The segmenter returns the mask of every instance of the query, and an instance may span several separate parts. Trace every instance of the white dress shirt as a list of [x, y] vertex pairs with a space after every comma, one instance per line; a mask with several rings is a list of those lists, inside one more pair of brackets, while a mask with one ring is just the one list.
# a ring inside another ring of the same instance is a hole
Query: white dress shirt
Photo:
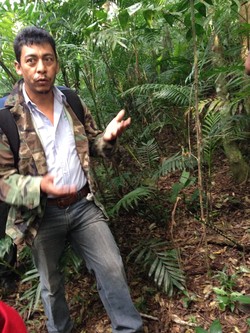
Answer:
[[73, 129], [68, 119], [62, 99], [66, 99], [65, 95], [56, 87], [53, 88], [54, 98], [54, 126], [50, 121], [37, 107], [29, 98], [25, 90], [25, 85], [23, 85], [23, 93], [25, 101], [31, 112], [33, 122], [42, 144], [45, 152], [47, 165], [48, 169], [48, 173], [55, 176], [54, 185], [60, 186], [63, 185], [75, 185], [79, 191], [86, 183], [86, 178], [77, 153]]

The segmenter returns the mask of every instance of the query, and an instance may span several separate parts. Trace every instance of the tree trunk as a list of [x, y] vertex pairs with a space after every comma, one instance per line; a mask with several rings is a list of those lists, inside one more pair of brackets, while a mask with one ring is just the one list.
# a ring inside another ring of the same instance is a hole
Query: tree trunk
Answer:
[[[236, 182], [241, 183], [245, 182], [249, 179], [250, 171], [250, 166], [245, 160], [236, 142], [232, 142], [232, 140], [229, 140], [226, 135], [223, 141], [223, 146], [225, 154], [228, 159], [231, 171], [234, 178]], [[222, 72], [216, 81], [216, 88], [217, 94], [225, 103], [224, 107], [221, 111], [223, 119], [224, 120], [231, 118], [230, 107], [226, 107], [230, 103], [228, 99], [228, 92], [226, 86], [226, 80], [225, 76]], [[220, 42], [218, 34], [214, 39], [214, 43], [213, 47], [214, 55], [213, 61], [215, 66], [223, 66], [224, 61], [223, 54], [223, 49]]]

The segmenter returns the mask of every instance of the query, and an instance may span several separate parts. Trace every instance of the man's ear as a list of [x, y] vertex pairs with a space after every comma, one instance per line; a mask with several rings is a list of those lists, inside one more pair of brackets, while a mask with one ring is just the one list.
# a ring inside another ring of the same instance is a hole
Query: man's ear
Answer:
[[22, 75], [22, 72], [20, 63], [17, 61], [15, 61], [15, 68], [18, 75]]

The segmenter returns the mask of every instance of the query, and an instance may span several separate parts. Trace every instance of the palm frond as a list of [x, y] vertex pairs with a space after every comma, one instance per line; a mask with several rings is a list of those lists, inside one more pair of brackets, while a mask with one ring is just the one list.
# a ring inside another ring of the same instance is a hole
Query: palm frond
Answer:
[[72, 270], [76, 273], [78, 273], [80, 269], [82, 263], [82, 259], [75, 253], [69, 244], [68, 244], [65, 249], [62, 257], [60, 262], [60, 266], [63, 271], [64, 271], [65, 275], [69, 275]]
[[154, 139], [152, 139], [143, 144], [142, 142], [142, 146], [137, 149], [138, 157], [138, 158], [142, 164], [147, 166], [150, 167], [154, 164], [155, 161], [159, 160], [158, 146]]
[[162, 165], [160, 167], [157, 171], [154, 176], [158, 178], [171, 172], [173, 172], [177, 170], [192, 169], [197, 165], [197, 161], [195, 157], [192, 154], [188, 153], [181, 153], [179, 152], [177, 153], [171, 157], [163, 161]]
[[250, 115], [246, 115], [242, 114], [244, 115], [235, 115], [228, 119], [227, 123], [227, 127], [225, 131], [225, 135], [226, 135], [228, 140], [231, 141], [236, 141], [249, 140], [250, 136]]
[[130, 209], [134, 209], [142, 200], [146, 200], [154, 194], [154, 189], [150, 187], [146, 187], [142, 186], [143, 187], [139, 187], [128, 193], [121, 199], [119, 200], [113, 208], [110, 213], [111, 215], [118, 214], [119, 212], [122, 208], [128, 211]]
[[185, 289], [184, 288], [185, 280], [184, 274], [180, 267], [176, 250], [163, 249], [169, 246], [168, 242], [157, 239], [150, 239], [142, 243], [132, 251], [128, 257], [128, 260], [135, 255], [135, 262], [141, 264], [149, 269], [148, 273], [149, 277], [153, 277], [154, 281], [157, 286], [162, 288], [168, 296], [173, 296], [174, 286], [181, 290]]
[[218, 146], [220, 142], [222, 137], [222, 133], [221, 114], [218, 112], [208, 112], [205, 117], [202, 125], [203, 143], [203, 150], [204, 158], [207, 162], [211, 163], [211, 161], [213, 153]]
[[9, 237], [7, 236], [1, 239], [0, 240], [0, 261], [2, 260], [9, 251], [11, 247], [12, 243], [12, 239]]
[[192, 97], [192, 91], [189, 87], [185, 86], [172, 85], [160, 84], [143, 84], [143, 85], [132, 87], [122, 94], [125, 96], [130, 94], [135, 95], [133, 94], [140, 95], [144, 95], [150, 96], [152, 102], [160, 100], [164, 100], [164, 102], [168, 102], [172, 105], [184, 106], [188, 106]]
[[20, 301], [24, 301], [26, 304], [22, 309], [21, 313], [28, 312], [27, 317], [29, 318], [32, 313], [37, 309], [40, 301], [41, 290], [41, 286], [39, 280], [39, 276], [38, 272], [36, 268], [33, 269], [25, 273], [24, 277], [21, 282], [22, 283], [29, 283], [31, 288], [27, 288], [23, 294], [20, 298]]

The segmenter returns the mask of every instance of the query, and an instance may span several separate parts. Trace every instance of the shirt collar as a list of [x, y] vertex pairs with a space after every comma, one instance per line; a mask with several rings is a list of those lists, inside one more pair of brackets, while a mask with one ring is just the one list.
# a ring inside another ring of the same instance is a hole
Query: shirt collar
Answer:
[[[55, 86], [54, 85], [53, 90], [54, 98], [61, 104], [66, 101], [66, 98], [64, 94]], [[25, 83], [23, 83], [22, 91], [23, 93], [25, 103], [29, 106], [36, 107], [36, 104], [33, 102], [32, 102], [27, 93], [25, 87]]]

